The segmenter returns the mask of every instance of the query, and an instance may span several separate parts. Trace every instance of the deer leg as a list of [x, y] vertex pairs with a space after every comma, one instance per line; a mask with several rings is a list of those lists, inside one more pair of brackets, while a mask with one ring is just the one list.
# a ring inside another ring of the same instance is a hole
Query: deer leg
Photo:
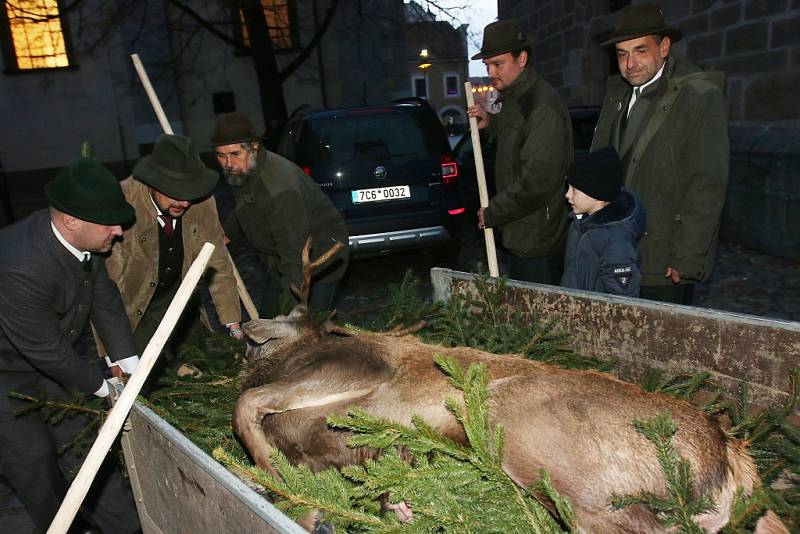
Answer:
[[284, 384], [279, 382], [247, 390], [240, 397], [236, 405], [232, 422], [234, 432], [239, 435], [257, 466], [274, 473], [270, 460], [271, 446], [262, 428], [262, 422], [267, 415], [281, 413], [290, 410], [297, 410], [353, 400], [370, 393], [373, 388], [345, 391], [332, 393], [316, 391], [309, 387], [309, 383], [304, 381]]

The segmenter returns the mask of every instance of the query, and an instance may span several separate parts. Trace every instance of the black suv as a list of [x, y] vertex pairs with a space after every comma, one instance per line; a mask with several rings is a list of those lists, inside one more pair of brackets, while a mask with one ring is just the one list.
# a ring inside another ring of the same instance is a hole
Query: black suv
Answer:
[[464, 206], [457, 186], [458, 166], [454, 159], [443, 127], [435, 113], [424, 100], [410, 99], [383, 106], [355, 107], [298, 112], [291, 117], [283, 133], [278, 152], [298, 165], [320, 185], [343, 215], [348, 227], [350, 248], [353, 253], [372, 253], [435, 244], [456, 253], [464, 214]]

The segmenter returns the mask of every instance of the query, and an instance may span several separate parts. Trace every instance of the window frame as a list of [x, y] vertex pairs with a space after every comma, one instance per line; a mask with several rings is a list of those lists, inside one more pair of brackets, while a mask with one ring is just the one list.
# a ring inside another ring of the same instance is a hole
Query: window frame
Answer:
[[[300, 35], [297, 12], [297, 0], [286, 0], [289, 20], [289, 37], [293, 46], [286, 48], [276, 48], [274, 39], [270, 38], [272, 45], [273, 52], [276, 54], [281, 54], [297, 52], [303, 49], [300, 43]], [[234, 5], [232, 8], [233, 30], [233, 36], [235, 41], [245, 49], [237, 52], [237, 55], [251, 55], [251, 49], [249, 44], [245, 44], [244, 39], [242, 13], [241, 8]], [[262, 6], [262, 11], [266, 9], [262, 0], [259, 0]], [[266, 21], [266, 11], [265, 13], [265, 22], [269, 25], [268, 21]]]
[[[425, 73], [421, 74], [413, 74], [411, 77], [411, 82], [412, 96], [429, 100], [429, 94], [430, 96], [428, 77]], [[418, 80], [423, 80], [425, 85], [425, 95], [421, 96], [417, 94], [417, 88], [416, 81]]]
[[[461, 78], [458, 72], [451, 71], [442, 73], [442, 89], [444, 98], [460, 98], [462, 95], [460, 79]], [[450, 77], [454, 77], [456, 86], [456, 94], [449, 94], [447, 88], [447, 79]]]
[[11, 75], [22, 75], [47, 73], [57, 71], [67, 71], [77, 69], [78, 65], [72, 47], [69, 21], [64, 10], [62, 0], [54, 0], [58, 11], [64, 45], [64, 49], [69, 65], [65, 66], [23, 69], [19, 68], [9, 20], [4, 2], [0, 8], [0, 52], [3, 58], [3, 73]]

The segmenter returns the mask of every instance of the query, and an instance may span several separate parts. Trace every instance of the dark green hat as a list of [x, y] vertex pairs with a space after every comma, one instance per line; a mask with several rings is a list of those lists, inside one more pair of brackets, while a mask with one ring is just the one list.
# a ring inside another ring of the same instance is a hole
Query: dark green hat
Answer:
[[134, 208], [126, 201], [117, 179], [104, 167], [91, 158], [79, 158], [72, 161], [70, 165], [60, 171], [55, 178], [44, 186], [46, 196], [49, 206], [85, 221], [108, 226], [123, 224], [133, 219], [135, 214]]
[[663, 11], [656, 5], [651, 2], [627, 6], [623, 11], [614, 30], [607, 40], [601, 43], [602, 47], [649, 35], [655, 35], [668, 36], [674, 42], [679, 41], [683, 35], [681, 31], [667, 26]]
[[530, 45], [533, 43], [533, 39], [529, 38], [518, 21], [513, 19], [493, 22], [485, 27], [484, 32], [484, 36], [480, 52], [470, 58], [473, 60], [491, 57], [518, 50]]
[[151, 154], [140, 159], [134, 167], [133, 174], [137, 179], [169, 197], [178, 200], [194, 200], [208, 195], [218, 183], [218, 173], [205, 167], [200, 158], [199, 153], [194, 143], [187, 136], [163, 134], [159, 137], [154, 146]]
[[233, 112], [229, 113], [223, 113], [218, 115], [210, 141], [210, 146], [214, 147], [219, 146], [260, 140], [260, 136], [256, 135], [254, 128], [252, 123], [246, 115], [240, 112]]

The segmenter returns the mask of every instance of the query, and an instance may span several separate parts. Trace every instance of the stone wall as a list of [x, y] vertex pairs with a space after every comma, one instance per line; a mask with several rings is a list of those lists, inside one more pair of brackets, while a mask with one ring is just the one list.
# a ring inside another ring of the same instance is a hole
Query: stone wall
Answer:
[[[723, 70], [727, 77], [726, 91], [730, 106], [731, 168], [728, 200], [723, 215], [721, 236], [725, 239], [771, 254], [800, 260], [800, 225], [788, 215], [800, 208], [800, 141], [800, 99], [796, 95], [800, 82], [800, 0], [659, 0], [669, 23], [684, 32], [684, 38], [673, 45], [673, 53], [685, 56], [709, 69]], [[618, 72], [612, 51], [596, 45], [614, 29], [621, 7], [632, 2], [613, 0], [498, 0], [499, 19], [518, 18], [536, 39], [533, 51], [533, 64], [542, 75], [557, 87], [569, 105], [601, 105], [607, 75]]]

